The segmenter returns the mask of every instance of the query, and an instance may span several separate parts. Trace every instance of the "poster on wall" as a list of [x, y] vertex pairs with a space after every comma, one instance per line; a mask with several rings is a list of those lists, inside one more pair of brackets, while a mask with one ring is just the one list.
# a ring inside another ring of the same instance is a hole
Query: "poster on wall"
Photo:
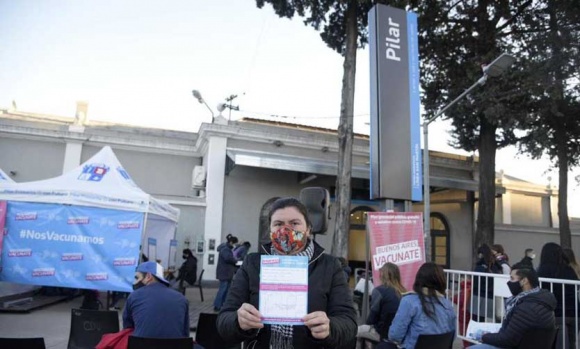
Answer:
[[91, 207], [21, 202], [8, 202], [5, 225], [6, 231], [3, 243], [3, 267], [0, 280], [17, 283], [50, 286], [131, 292], [135, 267], [137, 266], [142, 231], [143, 213]]
[[176, 260], [177, 244], [177, 240], [173, 239], [170, 242], [168, 265], [168, 268], [171, 269], [175, 270], [176, 266]]
[[411, 291], [413, 285], [416, 273], [425, 260], [422, 215], [421, 213], [409, 212], [368, 212], [367, 230], [370, 241], [370, 252], [374, 286], [380, 285], [379, 269], [386, 263], [394, 263], [399, 267], [401, 274], [401, 280], [404, 287]]
[[148, 250], [147, 248], [148, 253], [147, 256], [149, 261], [157, 261], [157, 240], [154, 238], [148, 238]]
[[198, 254], [202, 254], [204, 253], [204, 249], [205, 241], [203, 240], [198, 240], [197, 243], [196, 253]]

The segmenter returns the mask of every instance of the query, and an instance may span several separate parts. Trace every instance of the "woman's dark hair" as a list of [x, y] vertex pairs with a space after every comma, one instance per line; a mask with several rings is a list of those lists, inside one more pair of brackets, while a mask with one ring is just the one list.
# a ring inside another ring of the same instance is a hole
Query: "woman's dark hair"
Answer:
[[283, 209], [289, 207], [293, 207], [297, 209], [303, 216], [305, 220], [307, 227], [311, 229], [312, 225], [309, 218], [307, 209], [304, 204], [297, 199], [292, 197], [283, 197], [285, 198], [280, 198], [275, 201], [271, 204], [268, 216], [268, 224], [271, 225], [272, 215], [278, 210]]
[[564, 256], [561, 246], [555, 243], [551, 242], [545, 244], [542, 248], [540, 260], [540, 266], [547, 265], [551, 265], [559, 267], [563, 266], [568, 264]]
[[483, 259], [489, 270], [490, 269], [491, 270], [492, 265], [495, 263], [495, 259], [493, 255], [490, 247], [486, 244], [482, 244], [479, 248], [477, 252], [483, 256]]
[[505, 257], [506, 262], [509, 262], [509, 258], [507, 254], [505, 252], [504, 247], [500, 244], [496, 244], [492, 245], [491, 249], [499, 253]]
[[577, 261], [576, 260], [575, 255], [572, 249], [567, 248], [563, 248], [562, 250], [564, 258], [567, 263], [571, 265], [577, 265]]
[[446, 288], [446, 283], [444, 273], [442, 267], [432, 262], [429, 262], [422, 265], [417, 272], [413, 287], [413, 291], [417, 294], [420, 300], [423, 312], [430, 318], [435, 319], [435, 302], [442, 304], [437, 294], [438, 291], [441, 294], [445, 294]]
[[186, 249], [188, 248], [184, 249], [183, 250], [183, 254], [189, 256], [191, 256], [193, 254], [190, 249]]

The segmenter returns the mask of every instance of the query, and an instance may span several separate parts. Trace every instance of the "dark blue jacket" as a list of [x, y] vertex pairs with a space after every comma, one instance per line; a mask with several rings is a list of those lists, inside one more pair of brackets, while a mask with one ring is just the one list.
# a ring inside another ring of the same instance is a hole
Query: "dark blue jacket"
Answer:
[[399, 307], [400, 299], [394, 288], [381, 285], [373, 289], [371, 300], [370, 312], [366, 322], [369, 325], [373, 325], [379, 334], [381, 339], [386, 338], [388, 335], [389, 328], [396, 313]]
[[233, 254], [232, 247], [228, 244], [220, 244], [217, 249], [219, 254], [216, 272], [216, 278], [221, 281], [231, 281], [237, 269], [236, 265], [237, 261]]
[[190, 333], [189, 320], [189, 309], [188, 302], [182, 294], [174, 290], [159, 282], [139, 288], [132, 292], [129, 296], [123, 312], [123, 328], [134, 328], [133, 336], [152, 338], [176, 338], [189, 337]]

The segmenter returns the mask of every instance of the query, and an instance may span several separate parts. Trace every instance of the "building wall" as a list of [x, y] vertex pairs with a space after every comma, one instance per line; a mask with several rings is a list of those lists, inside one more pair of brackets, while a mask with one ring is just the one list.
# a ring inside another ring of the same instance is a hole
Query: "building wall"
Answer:
[[[176, 233], [176, 239], [178, 243], [177, 249], [176, 260], [177, 266], [181, 265], [182, 261], [181, 256], [181, 251], [185, 248], [190, 248], [198, 259], [198, 274], [202, 270], [204, 261], [203, 254], [197, 254], [197, 243], [200, 239], [203, 241], [205, 213], [205, 208], [202, 206], [189, 206], [172, 204], [172, 206], [180, 209], [180, 218]], [[205, 242], [205, 249], [207, 249], [207, 242]]]
[[241, 166], [236, 166], [226, 178], [225, 185], [222, 242], [229, 233], [237, 236], [240, 241], [249, 241], [252, 245], [250, 252], [257, 252], [259, 235], [259, 217], [261, 209], [265, 202], [274, 197], [290, 196], [298, 197], [301, 187], [297, 181], [297, 176], [295, 172], [282, 171]]
[[[526, 248], [531, 248], [535, 250], [536, 254], [536, 258], [533, 262], [535, 267], [539, 266], [540, 254], [543, 245], [549, 242], [560, 243], [560, 238], [558, 229], [548, 228], [540, 228], [527, 226], [497, 225], [495, 231], [495, 243], [502, 244], [510, 260], [510, 264], [512, 265], [521, 260], [524, 256], [524, 252]], [[580, 233], [572, 232], [572, 248], [575, 252], [580, 250]]]
[[[455, 269], [472, 270], [471, 256], [472, 234], [474, 225], [470, 213], [468, 202], [457, 202], [455, 203], [436, 203], [431, 205], [431, 213], [438, 213], [444, 216], [449, 226], [450, 234], [449, 238], [450, 248], [450, 268]], [[417, 204], [413, 206], [413, 212], [423, 212], [423, 205]]]
[[511, 223], [515, 225], [523, 225], [545, 227], [549, 227], [548, 222], [544, 220], [543, 207], [544, 202], [541, 196], [520, 194], [518, 193], [511, 193]]
[[[194, 157], [165, 154], [149, 153], [112, 148], [121, 163], [139, 187], [149, 194], [156, 196], [191, 197], [194, 194], [191, 188], [193, 167], [201, 163], [201, 159]], [[81, 157], [81, 162], [84, 162], [97, 153], [102, 148], [84, 145]]]
[[37, 140], [9, 138], [7, 137], [0, 137], [0, 168], [10, 176], [10, 171], [15, 171], [16, 175], [11, 178], [17, 182], [24, 182], [33, 181], [56, 177], [62, 174], [64, 158], [65, 143], [61, 142], [49, 142]]

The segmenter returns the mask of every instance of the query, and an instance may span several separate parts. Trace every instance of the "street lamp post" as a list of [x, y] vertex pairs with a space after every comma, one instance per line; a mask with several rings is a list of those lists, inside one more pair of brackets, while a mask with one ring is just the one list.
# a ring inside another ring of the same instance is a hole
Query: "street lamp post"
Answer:
[[461, 94], [443, 108], [432, 117], [426, 119], [422, 124], [424, 137], [423, 162], [424, 214], [424, 234], [426, 261], [432, 261], [431, 251], [430, 216], [430, 180], [428, 134], [428, 128], [430, 124], [443, 114], [451, 107], [477, 87], [485, 84], [489, 77], [497, 77], [504, 73], [506, 69], [514, 63], [516, 57], [503, 53], [491, 63], [483, 67], [483, 76], [476, 82]]
[[215, 115], [213, 111], [205, 101], [198, 90], [192, 90], [192, 95], [193, 93], [194, 98], [196, 98], [200, 104], [203, 103], [208, 109], [212, 115], [212, 124], [215, 120]]

